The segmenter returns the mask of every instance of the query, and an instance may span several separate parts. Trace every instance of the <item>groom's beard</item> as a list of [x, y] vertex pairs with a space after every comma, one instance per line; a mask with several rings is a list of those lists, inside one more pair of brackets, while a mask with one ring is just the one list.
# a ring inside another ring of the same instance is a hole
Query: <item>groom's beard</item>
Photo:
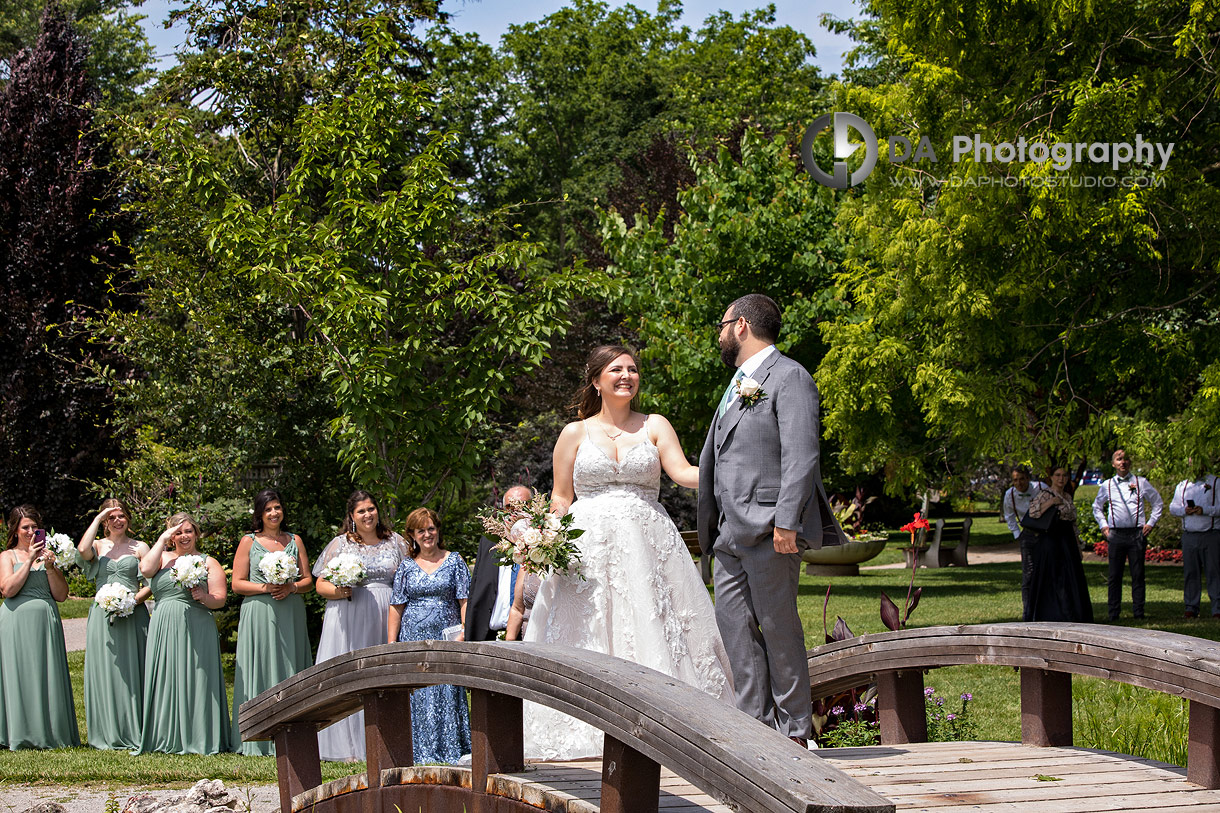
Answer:
[[735, 335], [729, 334], [720, 344], [720, 356], [723, 363], [728, 367], [735, 370], [738, 366], [737, 361], [741, 346], [740, 342]]

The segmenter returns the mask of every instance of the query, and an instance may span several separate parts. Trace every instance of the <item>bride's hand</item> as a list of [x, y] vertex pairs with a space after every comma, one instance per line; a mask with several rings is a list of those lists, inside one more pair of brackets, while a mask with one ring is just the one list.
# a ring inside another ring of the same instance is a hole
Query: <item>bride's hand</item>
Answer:
[[570, 502], [559, 497], [555, 497], [551, 500], [550, 507], [550, 512], [561, 518], [567, 514], [570, 507]]

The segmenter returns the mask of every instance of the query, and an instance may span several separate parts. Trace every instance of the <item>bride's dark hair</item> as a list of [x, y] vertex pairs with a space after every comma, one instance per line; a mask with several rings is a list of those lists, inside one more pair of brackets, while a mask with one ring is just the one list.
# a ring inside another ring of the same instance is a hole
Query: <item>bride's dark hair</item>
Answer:
[[[570, 405], [576, 409], [578, 418], [584, 419], [595, 416], [602, 408], [601, 397], [594, 386], [594, 380], [618, 357], [625, 354], [631, 357], [638, 367], [636, 353], [632, 348], [621, 345], [603, 345], [595, 348], [589, 354], [584, 372], [583, 382]], [[633, 398], [632, 409], [635, 406]]]

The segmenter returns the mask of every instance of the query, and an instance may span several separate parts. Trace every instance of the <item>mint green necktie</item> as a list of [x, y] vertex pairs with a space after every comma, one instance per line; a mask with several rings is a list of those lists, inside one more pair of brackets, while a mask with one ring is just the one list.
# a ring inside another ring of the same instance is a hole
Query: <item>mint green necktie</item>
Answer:
[[722, 418], [725, 413], [729, 402], [734, 394], [737, 382], [741, 380], [745, 377], [743, 370], [739, 369], [726, 388], [718, 407], [717, 416]]

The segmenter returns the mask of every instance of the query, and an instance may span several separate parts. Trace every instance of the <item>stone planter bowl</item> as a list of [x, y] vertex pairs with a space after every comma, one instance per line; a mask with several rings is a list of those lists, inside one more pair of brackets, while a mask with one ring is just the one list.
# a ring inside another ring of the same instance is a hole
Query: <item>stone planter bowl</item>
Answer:
[[863, 541], [853, 540], [844, 545], [824, 547], [817, 550], [807, 550], [802, 553], [802, 558], [806, 565], [806, 574], [811, 575], [823, 575], [838, 576], [859, 574], [859, 564], [876, 556], [885, 548], [889, 538], [883, 538], [875, 541]]

